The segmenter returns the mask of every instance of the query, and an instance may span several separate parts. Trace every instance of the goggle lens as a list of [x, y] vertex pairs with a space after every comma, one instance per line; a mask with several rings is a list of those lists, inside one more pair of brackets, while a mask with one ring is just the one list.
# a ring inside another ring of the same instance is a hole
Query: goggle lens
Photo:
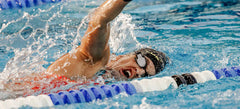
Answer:
[[137, 54], [136, 57], [136, 62], [141, 68], [145, 68], [147, 64], [146, 59], [143, 55], [142, 57], [142, 54]]
[[139, 66], [140, 67], [144, 69], [145, 70], [145, 74], [141, 75], [141, 77], [144, 77], [149, 76], [146, 70], [147, 65], [147, 61], [145, 57], [140, 53], [137, 53], [136, 55], [136, 59], [135, 57], [136, 62]]

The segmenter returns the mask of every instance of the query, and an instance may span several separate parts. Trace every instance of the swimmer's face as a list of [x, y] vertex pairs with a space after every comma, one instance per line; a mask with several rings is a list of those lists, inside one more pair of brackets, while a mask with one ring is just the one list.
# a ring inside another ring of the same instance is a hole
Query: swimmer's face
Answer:
[[146, 72], [145, 69], [140, 67], [135, 60], [136, 56], [135, 54], [129, 54], [127, 55], [122, 55], [118, 56], [114, 59], [113, 59], [108, 63], [106, 68], [107, 70], [110, 69], [118, 73], [118, 75], [122, 78], [132, 79], [137, 78], [143, 77], [145, 75], [149, 75], [151, 76], [156, 74], [154, 65], [153, 63], [148, 57], [144, 56], [146, 59], [147, 64], [146, 67]]

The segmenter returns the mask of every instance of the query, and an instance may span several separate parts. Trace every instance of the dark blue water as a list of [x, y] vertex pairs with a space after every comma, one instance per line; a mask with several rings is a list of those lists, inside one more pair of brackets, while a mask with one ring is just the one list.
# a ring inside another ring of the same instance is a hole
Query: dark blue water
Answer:
[[[118, 55], [127, 53], [142, 47], [151, 47], [164, 52], [170, 57], [171, 62], [164, 71], [154, 77], [170, 76], [178, 74], [209, 70], [240, 65], [240, 4], [238, 0], [214, 0], [210, 1], [198, 0], [179, 0], [163, 1], [153, 0], [147, 1], [141, 0], [133, 2], [126, 7], [123, 13], [112, 24], [112, 30], [110, 44], [112, 52]], [[8, 75], [15, 75], [22, 71], [27, 74], [34, 72], [42, 72], [55, 60], [62, 55], [70, 51], [79, 44], [82, 36], [87, 26], [87, 14], [103, 2], [102, 0], [75, 1], [44, 5], [36, 7], [17, 10], [8, 10], [0, 11], [0, 64], [1, 78], [6, 79]], [[56, 108], [123, 108], [212, 108], [240, 108], [240, 77], [234, 77], [213, 81], [209, 81], [205, 83], [192, 85], [175, 89], [170, 88], [165, 91], [143, 93], [130, 96], [123, 94], [107, 100], [84, 104], [77, 104], [62, 106], [57, 106]]]

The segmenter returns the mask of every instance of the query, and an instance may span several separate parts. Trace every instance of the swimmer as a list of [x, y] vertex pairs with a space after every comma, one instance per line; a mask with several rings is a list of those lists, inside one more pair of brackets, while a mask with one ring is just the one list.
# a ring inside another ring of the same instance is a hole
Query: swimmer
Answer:
[[[166, 64], [168, 63], [168, 57], [162, 52], [149, 48], [144, 48], [140, 49], [128, 54], [124, 55], [120, 55], [115, 58], [110, 60], [110, 49], [108, 43], [110, 35], [110, 22], [117, 16], [118, 16], [123, 9], [131, 0], [107, 0], [91, 14], [90, 19], [87, 30], [81, 42], [81, 45], [76, 48], [73, 52], [65, 54], [54, 62], [48, 67], [47, 71], [42, 73], [29, 75], [23, 77], [17, 78], [14, 77], [3, 83], [4, 87], [2, 90], [6, 90], [8, 92], [14, 92], [18, 91], [18, 95], [11, 94], [13, 99], [19, 96], [26, 96], [31, 95], [35, 93], [40, 94], [40, 93], [45, 94], [49, 93], [49, 90], [66, 85], [69, 83], [74, 82], [82, 85], [86, 83], [85, 80], [84, 79], [90, 80], [94, 78], [99, 76], [99, 71], [101, 70], [101, 77], [106, 80], [107, 79], [112, 78], [118, 81], [133, 80], [131, 79], [137, 78], [151, 76], [155, 75], [164, 69]], [[85, 82], [82, 83], [78, 83], [79, 79]], [[43, 83], [37, 81], [45, 81]]]
[[104, 70], [103, 78], [110, 78], [114, 77], [117, 80], [130, 80], [136, 78], [156, 75], [158, 73], [163, 70], [168, 61], [168, 57], [163, 53], [150, 48], [143, 48], [132, 53], [124, 55], [117, 56], [114, 60], [110, 60], [110, 51], [108, 43], [109, 38], [110, 34], [110, 22], [117, 16], [118, 16], [123, 9], [131, 0], [106, 0], [101, 6], [96, 9], [90, 17], [89, 25], [85, 34], [81, 42], [81, 45], [77, 47], [73, 53], [68, 53], [61, 57], [50, 65], [47, 70], [48, 73], [54, 74], [65, 77], [69, 79], [74, 80], [80, 77], [85, 77], [88, 79], [90, 79], [96, 75], [96, 73], [103, 69]]

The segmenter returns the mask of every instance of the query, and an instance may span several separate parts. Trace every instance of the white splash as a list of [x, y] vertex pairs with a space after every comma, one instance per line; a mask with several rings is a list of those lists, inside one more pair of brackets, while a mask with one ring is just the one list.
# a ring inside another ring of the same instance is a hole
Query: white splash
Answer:
[[[133, 51], [141, 45], [137, 40], [135, 35], [134, 34], [135, 25], [132, 22], [132, 16], [128, 14], [125, 14], [121, 13], [112, 23], [111, 28], [110, 39], [109, 43], [113, 53], [121, 53], [125, 51]], [[126, 49], [127, 48], [129, 49]]]
[[[54, 61], [69, 51], [70, 53], [74, 52], [74, 49], [78, 46], [85, 31], [87, 27], [89, 16], [87, 13], [94, 11], [85, 6], [97, 6], [102, 2], [90, 1], [80, 2], [59, 3], [51, 5], [47, 8], [31, 9], [25, 9], [28, 11], [19, 11], [18, 16], [16, 16], [11, 19], [7, 19], [10, 15], [0, 17], [5, 20], [0, 27], [0, 35], [2, 35], [0, 41], [0, 46], [6, 47], [6, 52], [13, 52], [14, 56], [9, 60], [3, 70], [0, 74], [0, 81], [6, 82], [33, 74], [40, 74], [45, 71], [47, 67]], [[116, 53], [120, 53], [128, 51], [132, 51], [141, 46], [134, 35], [135, 24], [131, 23], [132, 19], [131, 15], [125, 14], [120, 14], [112, 23], [111, 30], [111, 34], [109, 42], [112, 52]], [[77, 18], [73, 17], [68, 12], [66, 15], [66, 11], [72, 11], [76, 11], [74, 14], [79, 14]], [[40, 84], [49, 84], [51, 80], [47, 81], [43, 80], [37, 81], [33, 81]], [[31, 86], [25, 86], [20, 88], [22, 89], [31, 90]], [[69, 65], [69, 63], [66, 63], [62, 66], [64, 67]], [[9, 92], [10, 94], [15, 93], [8, 90], [4, 90]], [[14, 86], [14, 82], [12, 82], [12, 87], [19, 88]], [[69, 5], [73, 5], [76, 7], [69, 7]], [[80, 14], [85, 16], [79, 18]], [[72, 55], [74, 59], [77, 56]], [[79, 9], [77, 12], [75, 8]], [[11, 31], [11, 34], [7, 33]], [[1, 98], [4, 96], [0, 96], [0, 100]], [[101, 83], [103, 81], [98, 81]], [[0, 86], [1, 88], [5, 86]], [[36, 94], [40, 92], [36, 92]], [[130, 48], [132, 49], [125, 49]]]
[[167, 107], [163, 107], [151, 104], [146, 103], [147, 98], [145, 96], [142, 100], [142, 103], [139, 105], [133, 105], [133, 109], [169, 109]]

